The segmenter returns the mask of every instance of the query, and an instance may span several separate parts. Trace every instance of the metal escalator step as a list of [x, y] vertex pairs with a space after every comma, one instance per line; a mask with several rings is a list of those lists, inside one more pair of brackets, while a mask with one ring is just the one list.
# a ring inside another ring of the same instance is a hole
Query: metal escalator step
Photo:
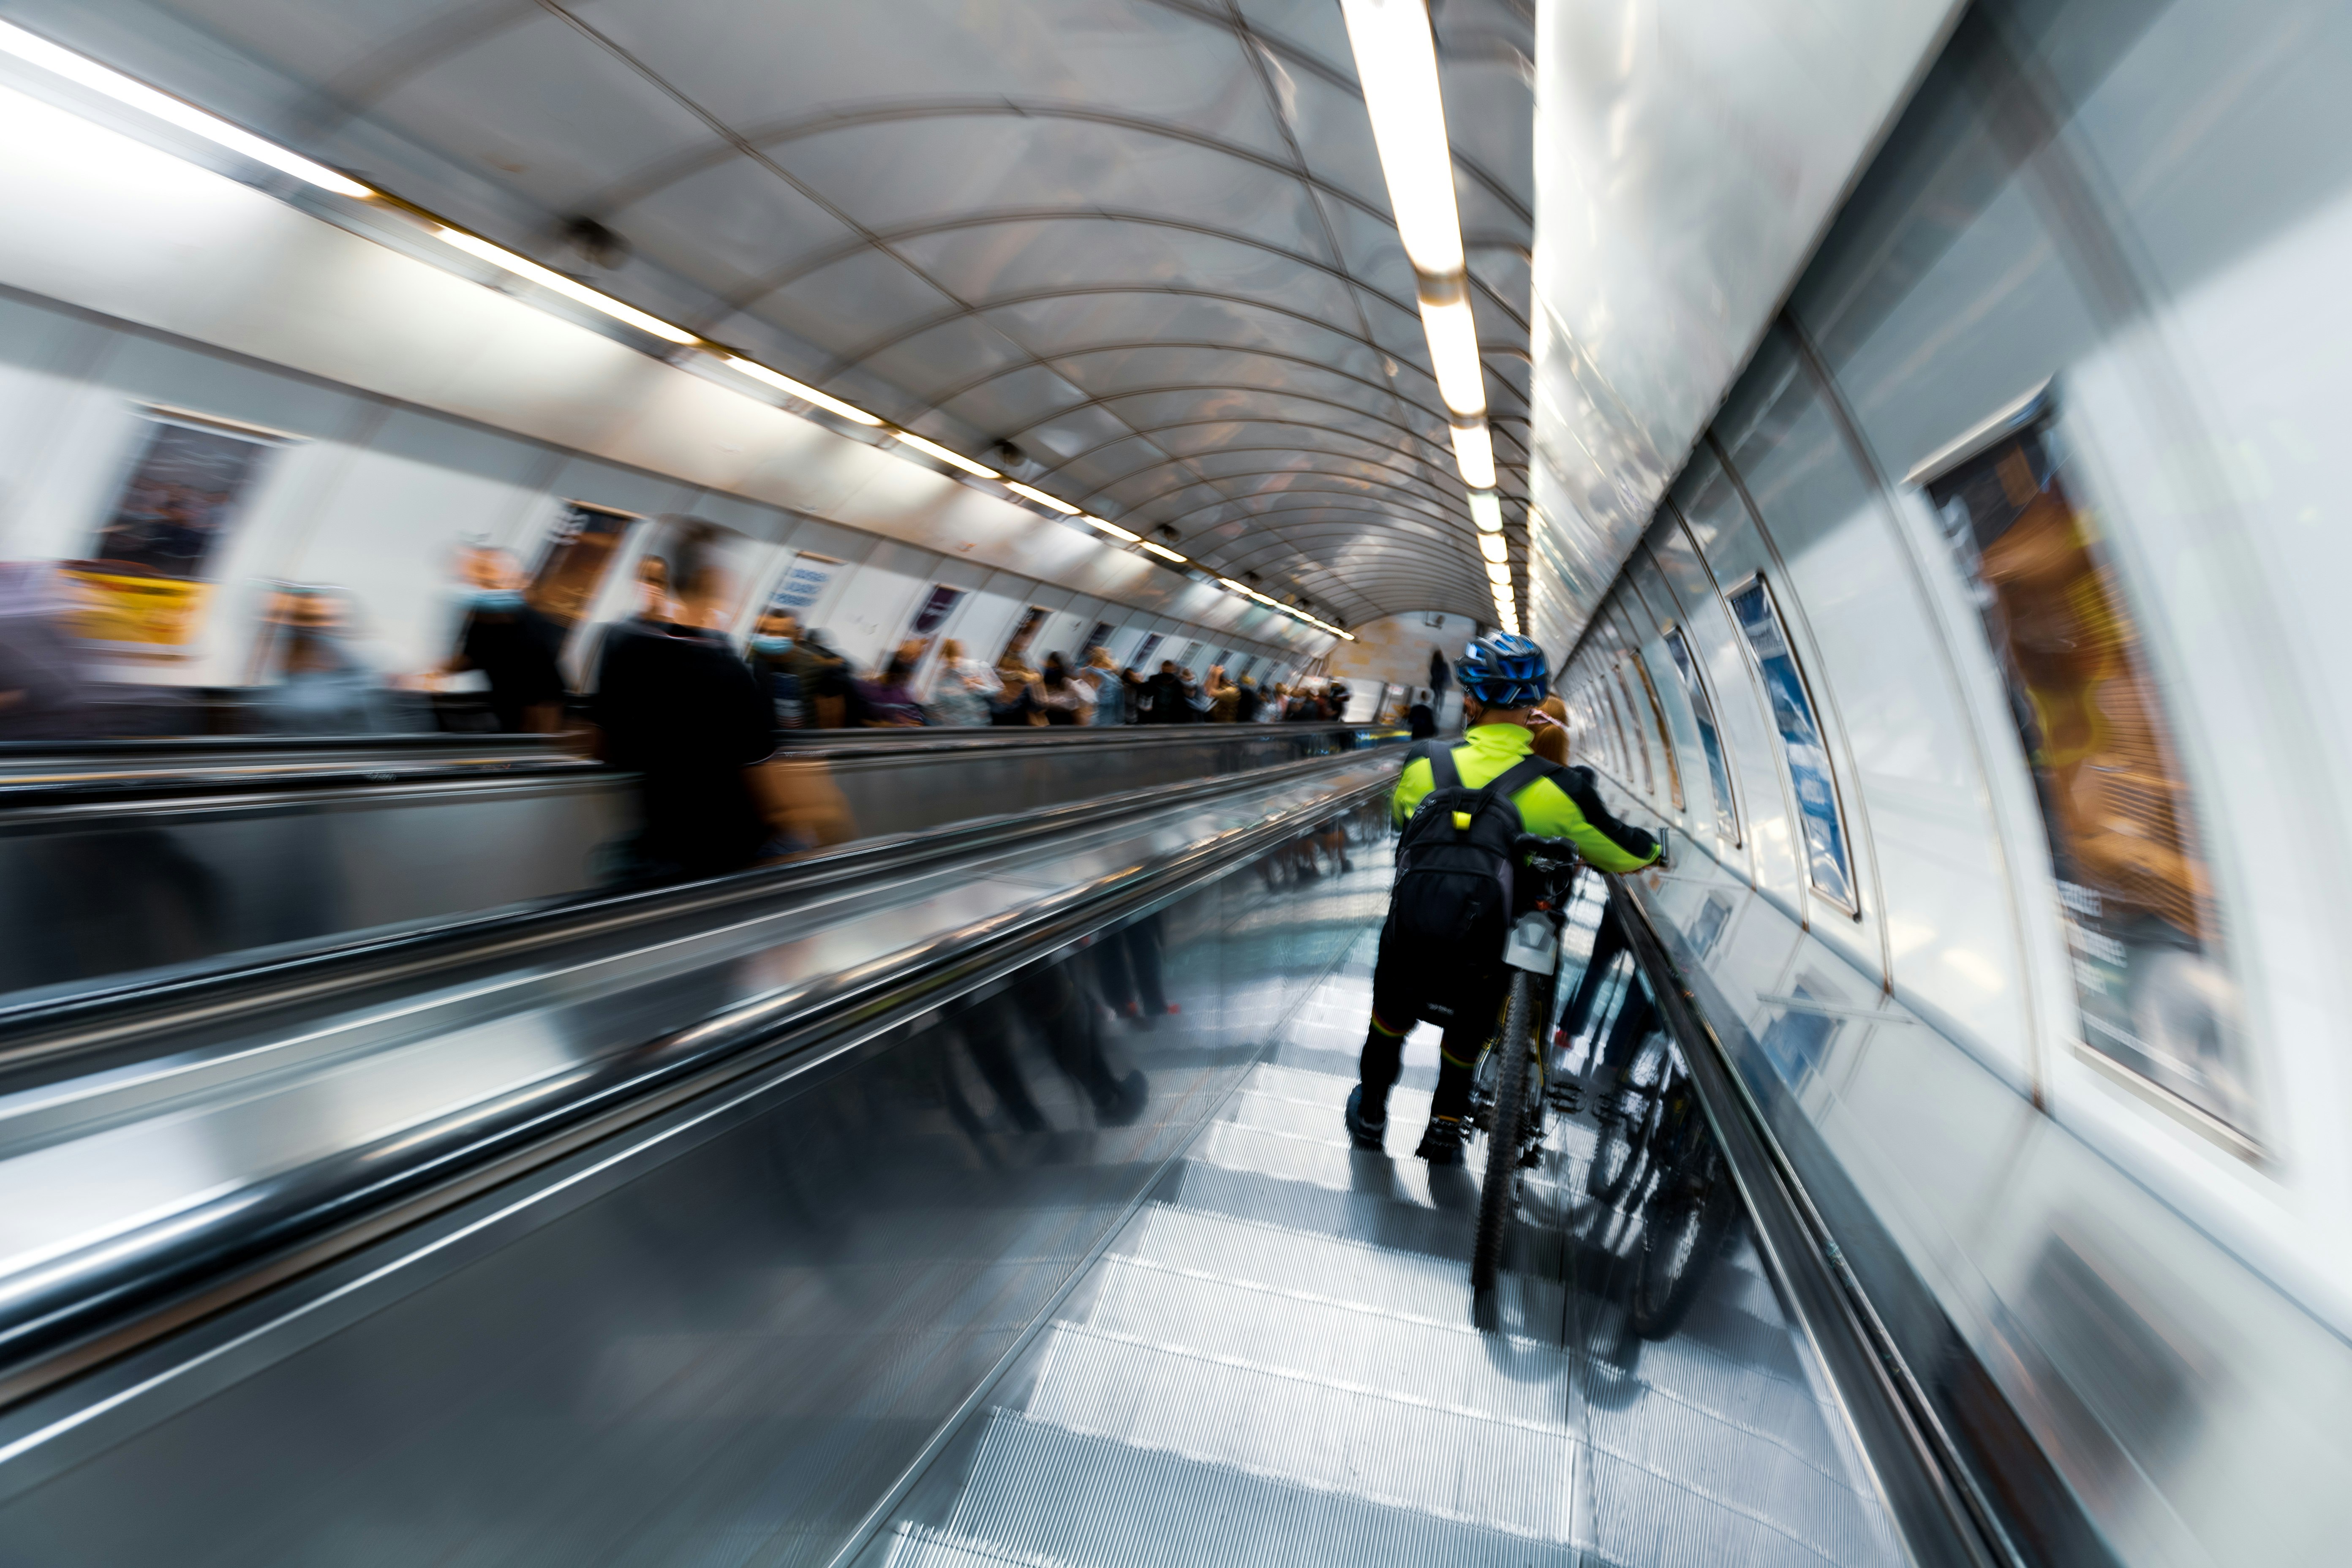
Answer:
[[[1304, 1180], [1240, 1163], [1238, 1156], [1262, 1152], [1262, 1144], [1204, 1138], [1186, 1162], [1163, 1182], [1154, 1195], [1173, 1205], [1444, 1259], [1465, 1270], [1473, 1246], [1477, 1193], [1474, 1179], [1460, 1171], [1448, 1173], [1460, 1180], [1432, 1188], [1429, 1173], [1418, 1161], [1366, 1159], [1359, 1186], [1351, 1189]], [[1543, 1279], [1560, 1279], [1562, 1238], [1555, 1229], [1522, 1225], [1505, 1265], [1512, 1271]]]
[[[1006, 1563], [1165, 1568], [1205, 1564], [1226, 1568], [1305, 1564], [1443, 1563], [1457, 1568], [1571, 1568], [1577, 1554], [1563, 1540], [1537, 1538], [1247, 1468], [1130, 1444], [1002, 1411], [992, 1412], [950, 1521], [942, 1529], [906, 1531], [885, 1562], [925, 1568], [963, 1568]], [[1466, 1463], [1460, 1453], [1436, 1450], [1397, 1457], [1441, 1474]], [[1564, 1496], [1565, 1468], [1530, 1490]]]
[[[1366, 1313], [1373, 1322], [1390, 1321], [1437, 1327], [1452, 1336], [1475, 1339], [1467, 1272], [1455, 1260], [1237, 1218], [1225, 1214], [1153, 1203], [1140, 1211], [1111, 1249], [1110, 1259], [1166, 1276], [1213, 1280], [1326, 1310]], [[1563, 1288], [1559, 1281], [1507, 1274], [1502, 1280], [1500, 1322], [1507, 1332], [1528, 1324], [1524, 1336], [1555, 1347], [1560, 1337]]]
[[1538, 1540], [1565, 1542], [1570, 1520], [1568, 1486], [1578, 1442], [1561, 1425], [1529, 1426], [1290, 1373], [1224, 1362], [1067, 1326], [1048, 1334], [1023, 1413], [1034, 1421], [1327, 1492], [1337, 1492]]

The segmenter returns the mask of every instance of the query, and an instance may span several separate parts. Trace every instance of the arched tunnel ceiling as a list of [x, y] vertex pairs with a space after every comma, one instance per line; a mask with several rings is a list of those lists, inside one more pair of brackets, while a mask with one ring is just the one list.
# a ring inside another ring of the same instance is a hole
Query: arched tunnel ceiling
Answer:
[[[1170, 526], [1196, 562], [1352, 624], [1390, 613], [1440, 609], [1486, 619], [1490, 603], [1337, 0], [923, 0], [782, 5], [746, 0], [164, 0], [171, 10], [301, 86], [310, 97], [266, 129], [499, 240], [985, 461], [999, 440], [1022, 448], [1016, 476], [1139, 531]], [[1505, 496], [1525, 498], [1533, 14], [1531, 0], [1444, 0], [1434, 8], [1460, 202]], [[629, 247], [603, 266], [562, 237], [571, 217], [593, 218]], [[1524, 563], [1520, 509], [1507, 504], [1515, 567]]]

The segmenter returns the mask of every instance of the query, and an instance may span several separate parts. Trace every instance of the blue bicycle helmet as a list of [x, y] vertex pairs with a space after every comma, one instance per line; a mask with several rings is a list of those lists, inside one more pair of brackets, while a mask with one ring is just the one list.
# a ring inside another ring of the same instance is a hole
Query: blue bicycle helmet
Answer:
[[1549, 692], [1549, 670], [1545, 653], [1533, 640], [1518, 635], [1497, 632], [1480, 638], [1468, 647], [1455, 667], [1455, 675], [1464, 691], [1487, 709], [1508, 710], [1530, 707], [1539, 702]]

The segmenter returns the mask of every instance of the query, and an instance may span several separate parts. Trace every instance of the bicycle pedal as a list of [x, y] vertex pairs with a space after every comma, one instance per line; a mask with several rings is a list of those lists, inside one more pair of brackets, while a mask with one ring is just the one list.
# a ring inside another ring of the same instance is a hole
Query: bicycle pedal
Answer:
[[1519, 1169], [1536, 1169], [1540, 1167], [1543, 1151], [1540, 1143], [1530, 1146], [1523, 1152], [1517, 1163]]

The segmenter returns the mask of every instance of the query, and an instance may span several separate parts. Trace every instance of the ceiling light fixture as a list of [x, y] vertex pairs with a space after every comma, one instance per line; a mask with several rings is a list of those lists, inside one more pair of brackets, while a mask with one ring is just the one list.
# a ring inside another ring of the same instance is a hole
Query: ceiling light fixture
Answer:
[[683, 345], [698, 342], [697, 336], [462, 229], [440, 226], [435, 236], [457, 249], [585, 305], [616, 320], [669, 342]]
[[935, 458], [943, 462], [980, 478], [997, 479], [1003, 478], [998, 472], [934, 442], [908, 432], [894, 429], [891, 433], [899, 442]]
[[1080, 515], [1080, 509], [1045, 492], [1017, 481], [1005, 479], [1007, 488], [1023, 496], [1045, 505], [1064, 514], [1073, 516]]
[[1464, 258], [1446, 128], [1430, 21], [1423, 0], [1342, 0], [1343, 16], [1401, 238], [1416, 270], [1442, 276], [1463, 268]]
[[337, 195], [357, 199], [371, 199], [376, 193], [332, 169], [278, 146], [182, 100], [7, 23], [0, 21], [0, 50], [257, 162]]
[[1471, 308], [1466, 298], [1442, 304], [1422, 301], [1422, 316], [1442, 400], [1452, 414], [1461, 420], [1483, 420], [1486, 406], [1483, 387], [1483, 372]]
[[1507, 563], [1486, 563], [1486, 573], [1489, 580], [1497, 586], [1500, 591], [1508, 593], [1511, 581], [1511, 574]]
[[818, 391], [755, 362], [732, 354], [725, 354], [722, 361], [730, 368], [777, 389], [794, 398], [815, 405], [851, 421], [868, 426], [880, 426], [883, 421], [861, 409]]
[[1141, 536], [1124, 528], [1090, 514], [1080, 513], [1080, 520], [1099, 531], [1130, 543], [1140, 542]]
[[1474, 524], [1482, 532], [1500, 532], [1502, 526], [1498, 497], [1494, 490], [1477, 490], [1468, 494], [1468, 504]]
[[1458, 468], [1465, 483], [1473, 490], [1493, 489], [1496, 482], [1491, 436], [1487, 426], [1482, 423], [1472, 425], [1454, 425], [1451, 431]]
[[1187, 557], [1153, 541], [1141, 540], [1143, 548], [1169, 561], [1180, 563], [1188, 563]]
[[1489, 563], [1503, 563], [1507, 561], [1507, 544], [1501, 535], [1483, 533], [1478, 536], [1478, 543], [1483, 558]]

